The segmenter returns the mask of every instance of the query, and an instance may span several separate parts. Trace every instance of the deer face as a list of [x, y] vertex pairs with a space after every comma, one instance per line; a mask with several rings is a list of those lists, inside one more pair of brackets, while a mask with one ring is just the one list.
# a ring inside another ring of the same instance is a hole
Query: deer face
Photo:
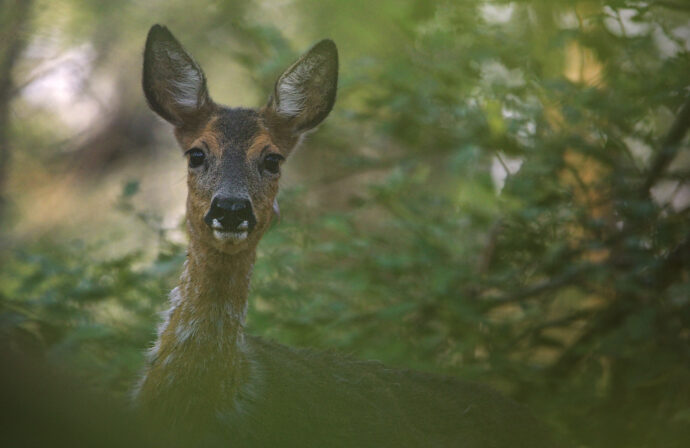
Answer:
[[196, 239], [218, 248], [225, 252], [236, 252], [256, 243], [271, 222], [280, 173], [280, 167], [290, 148], [279, 148], [261, 119], [261, 114], [253, 110], [218, 108], [200, 130], [180, 131], [176, 133], [187, 158], [188, 176], [187, 220], [190, 233]]
[[337, 83], [337, 51], [332, 41], [324, 40], [314, 46], [280, 76], [266, 106], [258, 110], [222, 107], [212, 101], [207, 89], [205, 76], [200, 67], [165, 27], [156, 25], [149, 31], [144, 58], [143, 87], [149, 106], [163, 118], [175, 126], [175, 135], [188, 161], [188, 179], [187, 220], [191, 238], [226, 253], [235, 253], [254, 246], [267, 228], [277, 208], [276, 198], [281, 165], [297, 144], [302, 134], [319, 124], [329, 113], [334, 103]]

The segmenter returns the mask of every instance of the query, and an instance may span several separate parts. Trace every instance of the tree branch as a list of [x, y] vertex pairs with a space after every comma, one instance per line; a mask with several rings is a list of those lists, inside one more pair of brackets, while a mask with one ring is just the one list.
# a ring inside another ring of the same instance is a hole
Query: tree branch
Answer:
[[641, 197], [645, 197], [649, 194], [649, 190], [663, 173], [675, 157], [678, 151], [679, 146], [683, 139], [690, 125], [690, 96], [682, 106], [675, 120], [663, 141], [661, 148], [652, 162], [646, 178], [639, 192]]
[[686, 4], [682, 4], [679, 2], [659, 0], [649, 5], [653, 7], [656, 6], [674, 10], [686, 11], [690, 11], [690, 6]]
[[486, 298], [486, 305], [490, 308], [510, 303], [518, 302], [532, 297], [576, 283], [587, 270], [592, 266], [588, 264], [576, 266], [576, 267], [558, 276], [546, 279], [509, 294], [504, 295], [497, 297], [490, 297]]

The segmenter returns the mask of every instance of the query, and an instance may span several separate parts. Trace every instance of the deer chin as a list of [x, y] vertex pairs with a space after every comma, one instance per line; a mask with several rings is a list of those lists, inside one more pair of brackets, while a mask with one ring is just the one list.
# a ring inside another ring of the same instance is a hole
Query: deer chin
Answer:
[[217, 229], [208, 229], [204, 238], [207, 244], [222, 253], [233, 255], [246, 251], [256, 246], [261, 236], [254, 230], [241, 230], [229, 231]]

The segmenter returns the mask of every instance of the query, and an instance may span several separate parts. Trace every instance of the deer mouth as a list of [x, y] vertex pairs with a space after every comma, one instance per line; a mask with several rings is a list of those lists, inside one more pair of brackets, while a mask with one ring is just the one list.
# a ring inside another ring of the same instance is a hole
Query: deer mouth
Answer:
[[213, 219], [211, 227], [213, 235], [216, 239], [220, 241], [233, 243], [233, 244], [242, 242], [248, 238], [250, 227], [250, 223], [246, 220], [238, 224], [235, 228], [229, 229], [223, 226], [221, 222], [217, 219]]

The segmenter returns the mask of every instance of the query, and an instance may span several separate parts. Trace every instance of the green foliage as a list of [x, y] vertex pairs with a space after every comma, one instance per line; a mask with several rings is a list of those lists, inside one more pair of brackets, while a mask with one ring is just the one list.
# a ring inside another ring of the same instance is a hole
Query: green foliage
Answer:
[[[253, 332], [291, 344], [332, 348], [396, 365], [444, 373], [490, 383], [530, 405], [565, 440], [579, 446], [684, 446], [690, 438], [690, 290], [688, 208], [654, 194], [662, 184], [672, 185], [678, 195], [688, 188], [687, 154], [689, 47], [687, 39], [688, 9], [681, 2], [577, 1], [350, 2], [297, 0], [294, 11], [309, 38], [331, 35], [341, 48], [341, 81], [338, 101], [332, 117], [298, 154], [300, 184], [280, 193], [282, 219], [263, 237], [254, 276], [248, 326]], [[129, 203], [139, 192], [138, 183], [128, 183], [119, 207], [154, 229], [161, 244], [154, 258], [139, 251], [115, 257], [99, 256], [97, 247], [46, 241], [14, 250], [0, 273], [0, 331], [18, 347], [33, 347], [71, 367], [94, 385], [123, 394], [141, 366], [143, 349], [152, 341], [156, 318], [181, 264], [184, 249], [171, 243], [155, 218]], [[213, 33], [236, 6], [232, 29], [217, 31], [234, 42], [233, 53], [261, 89], [269, 90], [277, 70], [295, 54], [280, 27], [241, 21], [251, 8], [244, 2], [219, 2], [219, 13], [206, 24]], [[320, 197], [316, 204], [340, 203], [326, 208], [304, 205], [309, 194]], [[511, 170], [502, 189], [491, 173]]]
[[96, 248], [77, 243], [73, 245], [39, 243], [15, 253], [11, 263], [7, 263], [0, 277], [0, 334], [19, 349], [43, 354], [59, 364], [70, 367], [93, 386], [123, 394], [129, 390], [143, 360], [143, 348], [150, 343], [155, 333], [155, 310], [160, 308], [161, 299], [171, 287], [182, 260], [179, 249], [173, 252], [163, 252], [153, 261], [140, 268], [135, 268], [143, 259], [137, 252], [106, 260], [94, 259], [92, 254]]

